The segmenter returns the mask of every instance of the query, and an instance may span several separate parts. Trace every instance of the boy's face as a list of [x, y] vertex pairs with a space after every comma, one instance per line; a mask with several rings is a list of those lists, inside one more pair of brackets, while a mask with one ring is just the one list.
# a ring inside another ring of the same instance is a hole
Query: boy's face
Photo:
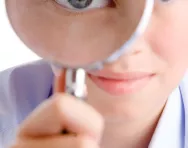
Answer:
[[[61, 62], [61, 49], [68, 48], [76, 48], [81, 50], [83, 47], [92, 49], [99, 48], [103, 49], [120, 47], [125, 40], [124, 30], [126, 25], [125, 17], [126, 11], [130, 6], [127, 5], [125, 0], [117, 0], [118, 7], [111, 6], [111, 2], [104, 0], [92, 0], [100, 4], [102, 8], [84, 12], [79, 14], [72, 13], [59, 4], [57, 4], [55, 0], [7, 0], [7, 9], [11, 23], [20, 38], [34, 51], [43, 57], [50, 59], [55, 59]], [[118, 73], [124, 73], [128, 71], [139, 71], [153, 73], [155, 75], [147, 85], [141, 90], [130, 93], [121, 94], [120, 96], [126, 98], [123, 100], [132, 100], [134, 105], [132, 106], [142, 106], [152, 103], [154, 104], [151, 108], [167, 97], [172, 90], [176, 87], [186, 71], [188, 64], [188, 11], [188, 0], [172, 0], [168, 2], [160, 2], [160, 0], [156, 0], [152, 18], [148, 27], [144, 34], [139, 38], [131, 48], [135, 49], [134, 51], [122, 56], [119, 60], [112, 64], [106, 65], [105, 69]], [[95, 99], [108, 96], [113, 98], [113, 96], [105, 93], [99, 89], [89, 80], [88, 85], [90, 98], [96, 97]], [[68, 4], [68, 0], [60, 0], [66, 4]], [[142, 103], [147, 101], [147, 104]]]

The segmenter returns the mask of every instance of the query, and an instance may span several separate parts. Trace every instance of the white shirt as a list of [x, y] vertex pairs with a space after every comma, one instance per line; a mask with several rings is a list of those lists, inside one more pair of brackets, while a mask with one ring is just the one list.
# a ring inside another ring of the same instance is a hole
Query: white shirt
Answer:
[[172, 93], [168, 99], [167, 103], [165, 107], [161, 117], [156, 128], [150, 144], [149, 148], [184, 148], [185, 133], [185, 123], [184, 118], [185, 120], [183, 101], [181, 95], [180, 89], [178, 86]]

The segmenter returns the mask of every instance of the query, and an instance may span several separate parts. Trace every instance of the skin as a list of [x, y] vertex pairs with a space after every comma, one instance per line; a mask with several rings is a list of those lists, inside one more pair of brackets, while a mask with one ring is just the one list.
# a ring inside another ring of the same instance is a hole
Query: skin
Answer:
[[[49, 141], [44, 147], [51, 148], [55, 142], [56, 147], [74, 147], [75, 142], [80, 147], [97, 147], [100, 139], [100, 147], [105, 148], [115, 147], [120, 148], [126, 147], [131, 148], [147, 147], [166, 102], [169, 95], [178, 85], [187, 70], [188, 40], [187, 36], [188, 32], [188, 1], [184, 0], [174, 0], [164, 3], [156, 0], [154, 10], [149, 24], [146, 30], [142, 35], [130, 48], [135, 49], [123, 56], [113, 63], [105, 65], [104, 69], [113, 72], [120, 73], [124, 73], [128, 71], [138, 71], [154, 73], [155, 77], [151, 80], [147, 86], [138, 91], [117, 96], [109, 94], [96, 86], [89, 78], [87, 79], [88, 97], [87, 103], [81, 103], [75, 100], [71, 97], [63, 94], [53, 96], [47, 104], [45, 110], [44, 105], [39, 106], [38, 113], [36, 110], [21, 126], [15, 146], [15, 148], [29, 147], [36, 148], [44, 146], [45, 141]], [[123, 0], [117, 0], [117, 7], [109, 6], [80, 13], [71, 12], [51, 0], [46, 1], [38, 0], [6, 0], [9, 19], [15, 31], [25, 44], [36, 53], [44, 58], [56, 61], [60, 63], [67, 62], [63, 49], [69, 50], [71, 55], [75, 60], [71, 63], [72, 65], [84, 58], [76, 58], [78, 53], [74, 53], [73, 49], [98, 49], [107, 49], [111, 50], [119, 47], [126, 41], [128, 32], [125, 30], [126, 20], [126, 2]], [[58, 134], [64, 126], [77, 135], [59, 136]], [[54, 115], [54, 123], [48, 122], [48, 117], [43, 117], [42, 113], [46, 114], [47, 108], [50, 115]], [[91, 118], [96, 123], [89, 127], [87, 123]], [[56, 83], [61, 83], [61, 72], [56, 78]], [[84, 117], [77, 119], [74, 112]], [[50, 129], [45, 129], [46, 122], [49, 125]], [[87, 108], [84, 114], [81, 108]], [[73, 110], [66, 107], [72, 105]], [[47, 134], [47, 140], [42, 136]], [[72, 21], [76, 25], [70, 25]], [[82, 125], [80, 130], [77, 126]], [[63, 104], [63, 108], [59, 104]], [[49, 134], [52, 138], [50, 140]]]

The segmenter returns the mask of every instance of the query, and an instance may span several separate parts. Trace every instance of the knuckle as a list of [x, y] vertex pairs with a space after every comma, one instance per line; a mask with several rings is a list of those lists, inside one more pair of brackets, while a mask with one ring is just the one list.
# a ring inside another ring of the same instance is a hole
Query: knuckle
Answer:
[[63, 94], [59, 93], [56, 93], [52, 96], [52, 100], [54, 104], [58, 104], [62, 99], [65, 100], [62, 98], [66, 98], [65, 97]]
[[67, 115], [65, 113], [68, 106], [71, 106], [72, 101], [68, 101], [72, 99], [71, 98], [69, 95], [57, 93], [56, 95], [55, 93], [52, 99], [52, 107], [58, 117], [59, 116], [61, 118], [66, 118]]
[[67, 105], [67, 100], [68, 98], [62, 94], [56, 93], [58, 94], [54, 94], [52, 101], [52, 105], [57, 112], [61, 111], [59, 110], [62, 109], [60, 110], [64, 109], [62, 107]]
[[58, 108], [58, 106], [59, 108], [61, 103], [61, 107], [64, 106], [68, 105], [67, 104], [67, 102], [68, 104], [71, 97], [69, 95], [57, 93], [55, 94], [54, 95], [52, 100], [52, 104]]

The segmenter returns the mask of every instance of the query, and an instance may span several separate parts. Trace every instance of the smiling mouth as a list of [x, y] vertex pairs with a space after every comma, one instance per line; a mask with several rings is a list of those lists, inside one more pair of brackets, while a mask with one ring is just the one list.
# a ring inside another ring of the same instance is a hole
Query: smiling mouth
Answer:
[[150, 81], [155, 75], [156, 74], [146, 73], [142, 73], [138, 72], [140, 73], [134, 73], [116, 74], [107, 74], [107, 76], [102, 76], [103, 74], [96, 75], [90, 74], [88, 74], [88, 76], [96, 86], [97, 86], [106, 92], [112, 95], [121, 95], [129, 93], [133, 93], [138, 91], [144, 88]]

